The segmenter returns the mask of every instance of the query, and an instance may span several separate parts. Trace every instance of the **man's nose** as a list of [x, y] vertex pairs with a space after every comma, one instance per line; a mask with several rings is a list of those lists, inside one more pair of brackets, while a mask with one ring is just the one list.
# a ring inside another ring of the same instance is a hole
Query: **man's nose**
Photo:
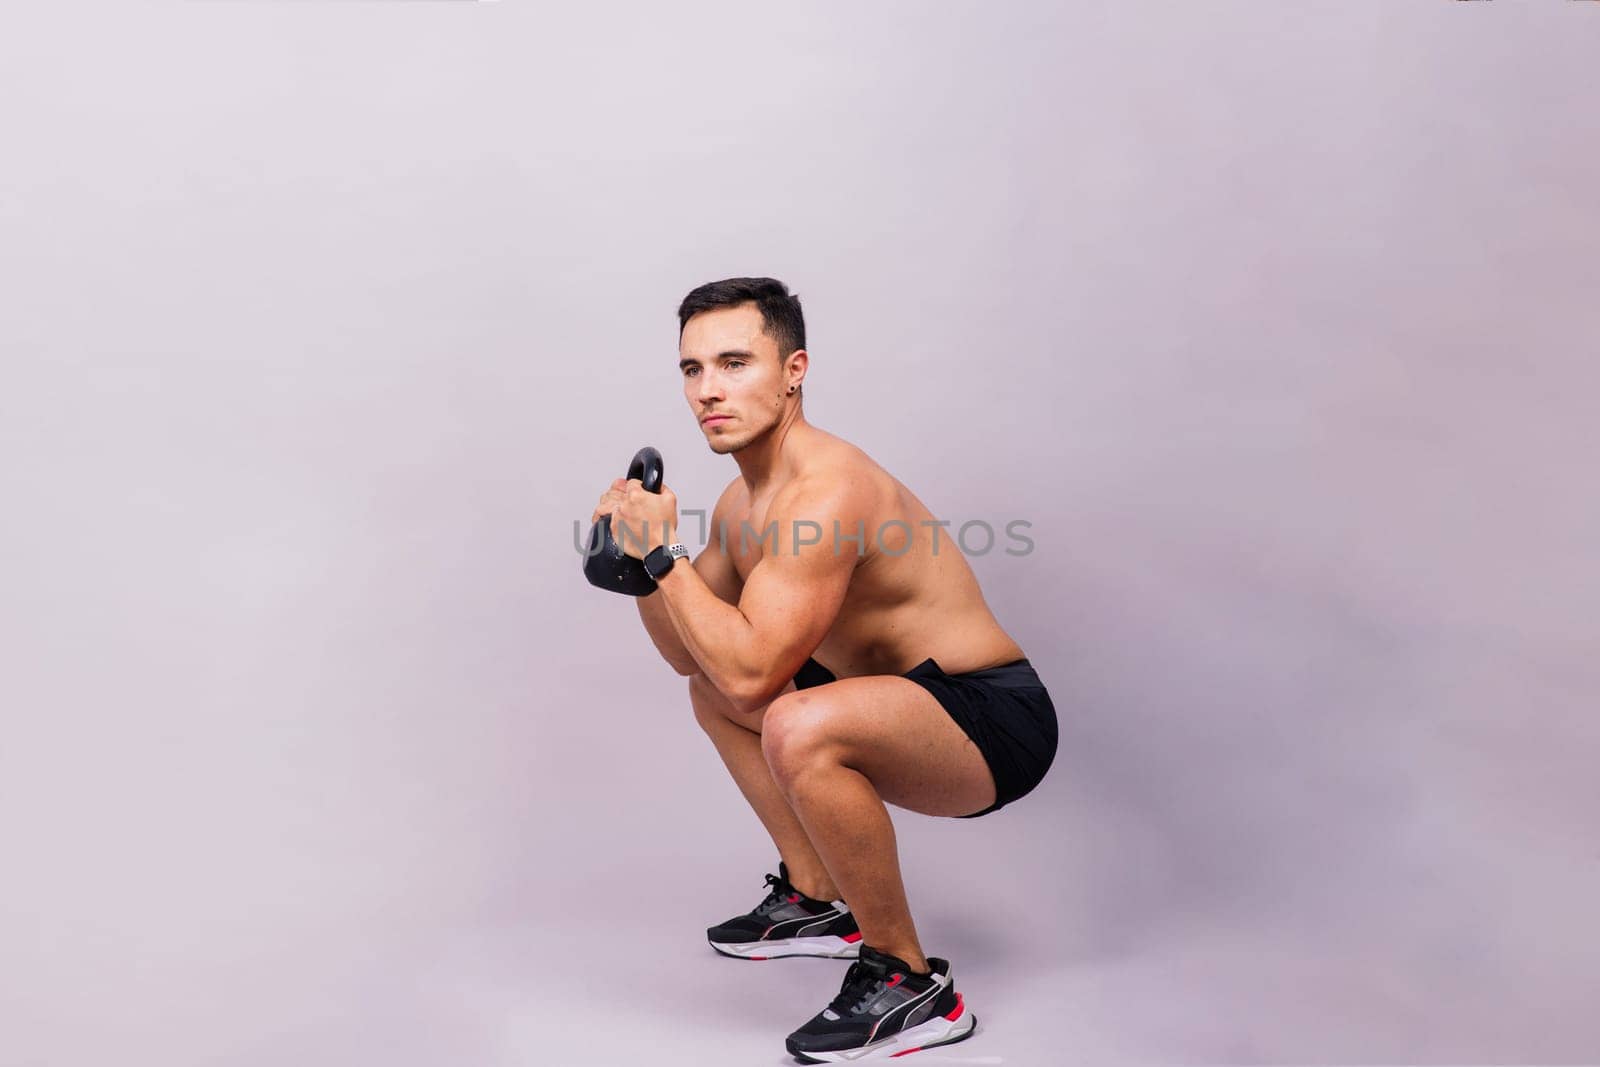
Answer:
[[712, 401], [720, 398], [722, 394], [719, 380], [716, 376], [703, 371], [699, 377], [697, 397], [703, 402]]

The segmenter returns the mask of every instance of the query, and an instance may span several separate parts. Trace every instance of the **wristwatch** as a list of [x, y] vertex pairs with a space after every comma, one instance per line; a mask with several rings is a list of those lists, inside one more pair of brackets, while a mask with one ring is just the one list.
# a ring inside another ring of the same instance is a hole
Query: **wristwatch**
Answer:
[[669, 573], [679, 558], [686, 558], [689, 554], [688, 548], [680, 542], [669, 545], [656, 547], [643, 557], [643, 565], [646, 572], [653, 580], [659, 581]]

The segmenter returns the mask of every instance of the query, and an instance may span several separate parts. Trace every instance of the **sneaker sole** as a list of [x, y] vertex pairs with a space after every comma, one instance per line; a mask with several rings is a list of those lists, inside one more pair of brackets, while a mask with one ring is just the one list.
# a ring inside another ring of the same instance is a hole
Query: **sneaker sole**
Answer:
[[854, 935], [854, 941], [831, 935], [732, 943], [708, 942], [718, 953], [733, 958], [757, 961], [793, 957], [841, 958], [856, 959], [859, 955], [860, 935]]
[[826, 1052], [816, 1051], [791, 1053], [801, 1063], [853, 1062], [871, 1059], [893, 1058], [958, 1042], [972, 1036], [976, 1029], [977, 1019], [965, 1006], [964, 1002], [959, 1001], [955, 1019], [941, 1017], [930, 1020], [884, 1039], [858, 1048]]

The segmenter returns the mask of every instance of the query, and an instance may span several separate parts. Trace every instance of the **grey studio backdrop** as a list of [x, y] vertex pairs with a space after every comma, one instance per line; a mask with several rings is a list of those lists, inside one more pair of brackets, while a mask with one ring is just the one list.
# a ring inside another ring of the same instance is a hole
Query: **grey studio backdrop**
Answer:
[[992, 606], [1053, 687], [1063, 738], [1052, 776], [1025, 802], [971, 823], [897, 814], [901, 854], [924, 944], [949, 957], [984, 1030], [925, 1063], [1457, 1063], [1598, 1061], [1597, 642], [1596, 386], [1600, 3], [1398, 2], [571, 6], [507, 3], [144, 3], [32, 6], [0, 38], [3, 416], [0, 420], [0, 1065], [268, 1065], [783, 1064], [782, 1037], [836, 992], [841, 964], [740, 964], [711, 955], [702, 928], [756, 902], [775, 857], [626, 602], [582, 583], [572, 529], [639, 445], [657, 444], [683, 506], [708, 508], [735, 468], [706, 449], [678, 391], [673, 308], [692, 285], [729, 274], [772, 273], [796, 288], [811, 320], [807, 416], [864, 447], [947, 520], [1031, 521], [1032, 554], [972, 558]]

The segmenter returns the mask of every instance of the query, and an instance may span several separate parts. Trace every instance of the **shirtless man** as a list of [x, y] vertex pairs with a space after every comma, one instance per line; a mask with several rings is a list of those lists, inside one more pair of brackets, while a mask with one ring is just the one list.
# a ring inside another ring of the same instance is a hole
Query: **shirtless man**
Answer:
[[954, 989], [948, 960], [925, 956], [909, 911], [886, 803], [932, 816], [971, 817], [989, 813], [1037, 786], [1054, 757], [1058, 729], [1051, 700], [1018, 644], [999, 626], [957, 544], [913, 493], [857, 447], [805, 421], [802, 386], [809, 364], [799, 300], [773, 278], [735, 278], [698, 287], [679, 306], [683, 393], [713, 452], [733, 456], [740, 470], [714, 506], [708, 547], [690, 564], [677, 540], [677, 502], [672, 491], [646, 492], [639, 481], [616, 480], [592, 516], [608, 515], [626, 553], [645, 562], [657, 589], [637, 601], [643, 623], [661, 655], [688, 680], [693, 712], [779, 851], [779, 873], [766, 875], [771, 891], [754, 910], [709, 929], [709, 941], [722, 954], [747, 960], [802, 955], [854, 958], [838, 998], [787, 1038], [787, 1050], [805, 1063], [875, 1058], [970, 1037], [976, 1021]]

